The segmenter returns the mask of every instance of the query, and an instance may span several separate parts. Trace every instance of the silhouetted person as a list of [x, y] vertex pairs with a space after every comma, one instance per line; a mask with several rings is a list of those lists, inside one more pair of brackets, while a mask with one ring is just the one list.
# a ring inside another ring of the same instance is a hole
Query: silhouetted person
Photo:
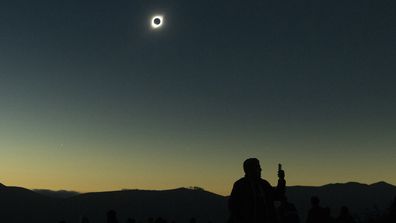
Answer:
[[118, 223], [117, 214], [116, 216], [116, 211], [112, 210], [111, 210], [107, 212], [107, 223]]
[[285, 196], [281, 203], [281, 204], [278, 210], [279, 210], [279, 219], [281, 223], [299, 223], [300, 221], [297, 209], [295, 207], [293, 203], [288, 202], [287, 197]]
[[271, 223], [276, 222], [276, 213], [274, 205], [274, 200], [280, 200], [284, 195], [286, 182], [284, 178], [285, 175], [283, 170], [279, 169], [278, 174], [279, 179], [277, 187], [273, 188], [267, 181], [261, 178], [261, 167], [258, 159], [254, 158], [249, 158], [243, 163], [243, 167], [245, 174], [245, 176], [234, 183], [232, 191], [229, 200], [230, 217], [229, 222], [236, 223]]
[[318, 197], [314, 196], [312, 197], [311, 198], [311, 208], [309, 211], [307, 218], [307, 223], [323, 223], [327, 222], [326, 216], [326, 212], [324, 208], [320, 207], [320, 201]]
[[340, 215], [337, 217], [336, 222], [339, 223], [355, 223], [355, 221], [351, 214], [350, 214], [349, 210], [346, 206], [342, 206], [340, 210]]

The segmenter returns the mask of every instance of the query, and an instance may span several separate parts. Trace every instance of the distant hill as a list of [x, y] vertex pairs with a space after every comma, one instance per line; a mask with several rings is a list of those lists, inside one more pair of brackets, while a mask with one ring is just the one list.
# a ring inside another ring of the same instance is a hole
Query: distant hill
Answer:
[[330, 184], [318, 187], [296, 186], [289, 187], [287, 191], [288, 199], [294, 203], [298, 209], [301, 217], [304, 218], [310, 207], [310, 197], [314, 195], [320, 198], [322, 206], [331, 208], [331, 214], [336, 217], [339, 213], [339, 210], [341, 206], [345, 205], [349, 207], [352, 213], [354, 213], [362, 218], [368, 215], [374, 215], [385, 210], [390, 204], [393, 199], [396, 195], [396, 187], [385, 182], [380, 182], [370, 185], [352, 182], [341, 184], [340, 183], [334, 184]]
[[121, 220], [130, 217], [142, 220], [150, 216], [155, 217], [161, 217], [178, 222], [187, 222], [191, 217], [195, 217], [200, 221], [206, 222], [210, 220], [214, 222], [223, 222], [227, 214], [226, 201], [225, 197], [216, 194], [201, 190], [195, 190], [183, 188], [160, 191], [134, 190], [128, 190], [108, 192], [91, 193], [83, 194], [66, 199], [64, 203], [66, 212], [65, 210], [64, 215], [66, 220], [69, 215], [73, 218], [80, 215], [88, 216], [94, 222], [103, 222], [106, 211], [110, 209], [116, 210]]
[[[69, 222], [77, 222], [81, 216], [87, 216], [92, 222], [105, 223], [107, 210], [113, 209], [117, 211], [121, 223], [128, 217], [133, 217], [139, 220], [160, 216], [178, 222], [187, 222], [190, 217], [196, 217], [199, 223], [210, 221], [222, 223], [226, 221], [228, 215], [227, 206], [227, 198], [204, 190], [180, 188], [171, 190], [156, 191], [150, 190], [128, 190], [78, 194], [64, 197], [60, 196], [53, 196], [53, 193], [46, 190], [33, 191], [18, 187], [9, 187], [2, 185], [0, 189], [0, 222], [17, 223], [28, 222], [53, 223], [63, 219]], [[375, 214], [377, 208], [380, 213], [387, 208], [396, 193], [396, 187], [384, 182], [380, 182], [370, 185], [357, 183], [331, 184], [318, 187], [300, 186], [287, 187], [287, 195], [289, 200], [295, 204], [299, 211], [300, 216], [304, 219], [310, 205], [310, 196], [315, 195], [320, 196], [322, 205], [331, 207], [333, 216], [337, 216], [340, 206], [347, 205], [353, 213], [364, 218], [366, 214]]]
[[139, 220], [144, 220], [150, 217], [161, 217], [178, 222], [187, 222], [192, 216], [201, 221], [223, 222], [227, 215], [226, 197], [202, 190], [181, 188], [170, 190], [154, 191], [156, 190], [128, 190], [92, 193], [79, 194], [66, 198], [62, 198], [58, 195], [54, 196], [57, 192], [52, 192], [48, 190], [38, 190], [37, 192], [17, 187], [10, 187], [2, 186], [0, 190], [0, 222], [16, 223], [29, 222], [38, 222], [42, 223], [57, 222], [62, 219], [68, 222], [77, 222], [82, 215], [88, 217], [92, 222], [105, 223], [106, 217], [106, 212], [111, 209], [115, 209], [122, 223], [128, 217], [133, 217]]
[[79, 192], [63, 190], [56, 191], [45, 189], [33, 189], [33, 191], [45, 196], [56, 198], [69, 198], [80, 194]]
[[37, 193], [27, 189], [19, 187], [7, 187], [3, 185], [0, 188], [0, 215], [1, 217], [0, 222], [18, 223], [21, 222], [48, 222], [52, 219], [48, 219], [47, 213], [55, 211], [56, 209], [57, 200], [49, 197], [43, 196]]

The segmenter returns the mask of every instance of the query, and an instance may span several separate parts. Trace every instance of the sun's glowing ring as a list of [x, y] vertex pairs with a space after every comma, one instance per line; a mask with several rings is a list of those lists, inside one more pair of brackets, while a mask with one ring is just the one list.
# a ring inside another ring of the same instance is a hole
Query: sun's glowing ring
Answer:
[[157, 16], [153, 16], [151, 20], [151, 28], [156, 29], [157, 29], [163, 26], [164, 23], [164, 19], [162, 15], [155, 15]]

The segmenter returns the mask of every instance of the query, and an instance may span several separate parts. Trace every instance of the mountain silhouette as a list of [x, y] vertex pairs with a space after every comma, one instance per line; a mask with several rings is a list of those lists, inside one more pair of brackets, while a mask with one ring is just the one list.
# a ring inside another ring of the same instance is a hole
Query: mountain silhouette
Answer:
[[[126, 190], [77, 194], [63, 198], [59, 196], [51, 196], [51, 193], [41, 193], [23, 188], [0, 185], [0, 213], [2, 217], [1, 222], [15, 223], [30, 222], [38, 222], [43, 223], [58, 222], [62, 219], [68, 222], [78, 222], [81, 216], [87, 216], [92, 222], [105, 223], [107, 211], [112, 209], [116, 211], [119, 219], [122, 223], [129, 217], [134, 218], [139, 221], [145, 220], [149, 217], [161, 217], [178, 222], [186, 222], [193, 217], [199, 222], [225, 222], [229, 214], [227, 208], [227, 201], [228, 197], [219, 195], [200, 189], [181, 188], [169, 190]], [[300, 216], [304, 220], [310, 205], [310, 197], [314, 195], [320, 197], [322, 206], [330, 206], [333, 217], [338, 215], [340, 207], [346, 204], [350, 209], [351, 213], [364, 219], [368, 215], [384, 211], [389, 205], [396, 193], [396, 187], [385, 182], [380, 182], [370, 185], [353, 182], [349, 183], [338, 183], [315, 187], [309, 186], [289, 186], [286, 193], [290, 202], [294, 203], [299, 211]]]
[[2, 185], [0, 187], [0, 202], [1, 222], [13, 222], [17, 223], [22, 222], [49, 222], [51, 219], [46, 218], [48, 217], [47, 213], [55, 211], [56, 207], [57, 201], [52, 198], [44, 196], [30, 190], [24, 188], [18, 187], [9, 187]]
[[352, 182], [342, 184], [338, 183], [334, 184], [329, 184], [318, 187], [294, 186], [288, 188], [287, 195], [290, 200], [295, 203], [301, 217], [304, 219], [310, 207], [309, 201], [311, 196], [317, 196], [320, 198], [322, 206], [331, 208], [331, 213], [333, 216], [337, 216], [341, 207], [345, 206], [349, 207], [350, 211], [361, 218], [371, 215], [376, 215], [385, 210], [390, 204], [393, 198], [396, 194], [396, 187], [390, 184], [383, 182], [379, 182], [370, 185]]
[[77, 195], [81, 193], [79, 193], [75, 191], [71, 191], [63, 190], [56, 191], [45, 189], [34, 189], [33, 191], [43, 195], [55, 198], [69, 198]]
[[210, 220], [214, 222], [223, 222], [228, 214], [225, 197], [202, 190], [197, 190], [182, 188], [159, 191], [149, 190], [127, 190], [107, 192], [89, 193], [83, 194], [66, 199], [64, 203], [66, 212], [64, 213], [66, 221], [69, 215], [73, 218], [80, 215], [86, 216], [94, 222], [100, 222], [104, 219], [100, 214], [112, 209], [116, 210], [120, 219], [125, 219], [132, 217], [140, 221], [146, 219], [151, 216], [154, 217], [161, 217], [178, 222], [186, 222], [192, 217], [206, 222]]
[[199, 189], [193, 189], [181, 188], [170, 190], [126, 190], [105, 192], [85, 193], [66, 198], [54, 197], [52, 193], [47, 190], [40, 190], [37, 192], [23, 188], [15, 187], [7, 187], [0, 188], [0, 211], [2, 218], [0, 222], [18, 223], [27, 222], [41, 222], [39, 223], [59, 222], [61, 219], [67, 222], [76, 222], [83, 216], [87, 217], [93, 222], [101, 222], [105, 223], [106, 212], [112, 209], [117, 211], [117, 216], [122, 220], [132, 217], [140, 221], [146, 220], [149, 217], [161, 217], [179, 222], [186, 222], [193, 217], [201, 221], [223, 222], [228, 215], [226, 203], [227, 199], [223, 196]]

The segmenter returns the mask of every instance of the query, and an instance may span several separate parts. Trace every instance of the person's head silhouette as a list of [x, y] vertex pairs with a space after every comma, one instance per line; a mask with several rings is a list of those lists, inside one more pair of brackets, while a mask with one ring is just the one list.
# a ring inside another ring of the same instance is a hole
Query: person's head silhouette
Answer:
[[311, 205], [314, 207], [318, 207], [320, 202], [320, 199], [316, 196], [312, 196], [311, 199]]
[[261, 178], [261, 170], [262, 170], [260, 166], [259, 160], [256, 158], [250, 158], [246, 160], [245, 160], [243, 164], [243, 168], [245, 173], [246, 178], [257, 179]]

